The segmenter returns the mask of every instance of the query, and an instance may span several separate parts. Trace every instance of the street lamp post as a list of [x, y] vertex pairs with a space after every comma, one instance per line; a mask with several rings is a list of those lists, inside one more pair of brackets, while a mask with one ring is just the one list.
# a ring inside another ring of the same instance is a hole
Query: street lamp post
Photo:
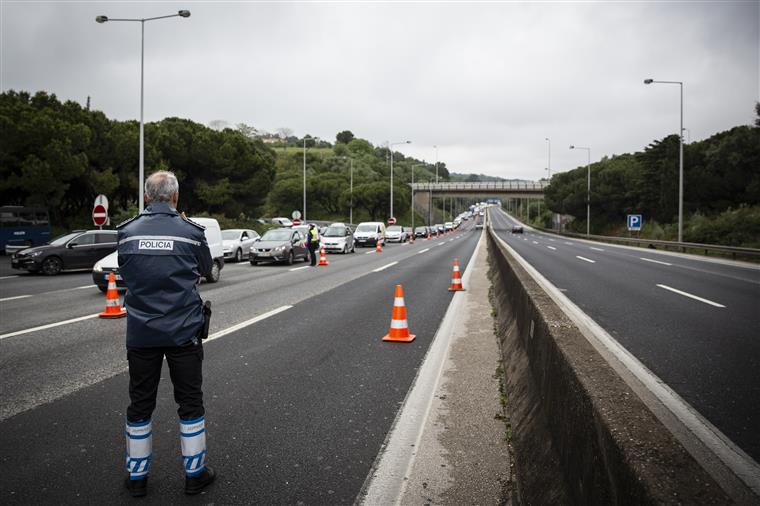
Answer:
[[411, 183], [412, 187], [411, 192], [411, 222], [412, 232], [414, 235], [414, 187], [413, 189], [414, 181], [414, 168], [418, 166], [424, 166], [427, 164], [416, 164], [411, 166]]
[[102, 24], [110, 21], [141, 22], [141, 62], [140, 85], [140, 114], [139, 137], [139, 183], [138, 194], [139, 212], [142, 213], [144, 206], [144, 112], [144, 32], [145, 22], [155, 20], [176, 17], [180, 17], [187, 18], [191, 15], [189, 10], [181, 10], [176, 14], [147, 18], [109, 18], [103, 14], [96, 17], [95, 21]]
[[304, 137], [303, 142], [303, 200], [302, 204], [303, 208], [302, 213], [303, 222], [306, 222], [306, 140], [314, 140], [316, 144], [317, 137], [306, 139], [308, 138]]
[[548, 177], [550, 180], [551, 176], [551, 142], [550, 138], [545, 138], [548, 144], [548, 165], [546, 169], [548, 174]]
[[438, 146], [436, 145], [432, 146], [435, 148], [435, 170], [436, 178], [435, 180], [436, 184], [439, 182], [438, 177]]
[[587, 231], [586, 235], [589, 236], [590, 234], [590, 171], [590, 147], [584, 147], [571, 145], [569, 149], [575, 149], [586, 150], [588, 158], [587, 161], [587, 199], [586, 197], [587, 205]]
[[350, 215], [349, 222], [352, 226], [353, 222], [353, 158], [345, 156], [341, 157], [350, 161]]
[[679, 190], [678, 213], [678, 242], [683, 242], [683, 155], [683, 82], [679, 81], [660, 81], [649, 78], [644, 80], [644, 84], [677, 84], [680, 88], [680, 118], [679, 141]]
[[393, 218], [393, 157], [393, 146], [398, 145], [409, 144], [412, 142], [408, 140], [400, 142], [393, 143], [389, 143], [390, 157], [390, 214], [389, 218]]

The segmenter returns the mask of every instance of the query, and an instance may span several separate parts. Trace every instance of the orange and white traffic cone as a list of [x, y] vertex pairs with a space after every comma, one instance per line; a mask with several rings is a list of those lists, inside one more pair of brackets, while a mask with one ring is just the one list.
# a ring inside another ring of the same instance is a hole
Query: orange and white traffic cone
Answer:
[[320, 252], [320, 260], [318, 265], [321, 266], [328, 266], [329, 264], [328, 260], [327, 260], [324, 246], [322, 246]]
[[121, 307], [119, 301], [119, 297], [114, 272], [109, 272], [108, 287], [106, 295], [106, 305], [104, 311], [97, 315], [101, 318], [120, 318], [127, 315], [126, 309]]
[[452, 275], [451, 284], [448, 291], [465, 291], [465, 288], [463, 287], [460, 275], [458, 260], [455, 258]]
[[427, 240], [431, 240], [431, 236], [430, 231], [428, 228], [427, 235]]
[[381, 339], [384, 341], [403, 342], [411, 342], [415, 339], [416, 335], [410, 335], [408, 327], [407, 318], [402, 286], [401, 284], [395, 286], [395, 297], [392, 312], [392, 318], [389, 333]]
[[382, 249], [380, 240], [378, 239], [376, 243], [376, 253], [380, 253], [383, 251]]
[[415, 239], [415, 235], [413, 231], [408, 240], [408, 241], [410, 244], [414, 244]]

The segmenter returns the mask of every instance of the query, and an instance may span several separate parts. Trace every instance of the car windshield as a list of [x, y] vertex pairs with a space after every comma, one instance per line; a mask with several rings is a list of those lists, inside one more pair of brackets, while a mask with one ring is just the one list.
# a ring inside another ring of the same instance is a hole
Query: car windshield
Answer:
[[426, 231], [426, 227], [416, 227], [415, 230], [417, 232], [424, 232]]
[[225, 240], [234, 240], [238, 239], [241, 233], [239, 230], [226, 230], [222, 231], [222, 238]]
[[265, 233], [261, 238], [262, 241], [289, 241], [292, 233], [290, 230], [284, 230], [270, 230]]
[[402, 231], [402, 227], [400, 226], [391, 226], [386, 229], [387, 232], [400, 232]]
[[343, 237], [346, 235], [345, 232], [345, 228], [343, 227], [328, 227], [324, 234], [322, 235], [325, 237]]
[[80, 232], [74, 232], [76, 233], [71, 233], [63, 235], [51, 241], [49, 244], [53, 246], [60, 246], [64, 244], [75, 237], [76, 237], [82, 233]]
[[375, 225], [367, 224], [360, 224], [357, 228], [357, 232], [374, 232], [376, 231], [376, 227]]

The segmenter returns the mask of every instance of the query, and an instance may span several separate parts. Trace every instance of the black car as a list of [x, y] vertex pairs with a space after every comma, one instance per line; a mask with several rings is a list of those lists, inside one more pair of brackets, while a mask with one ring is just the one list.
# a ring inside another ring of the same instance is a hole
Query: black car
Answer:
[[522, 234], [523, 232], [523, 227], [519, 225], [514, 225], [511, 232], [514, 234]]
[[415, 231], [414, 233], [415, 237], [422, 238], [424, 238], [428, 236], [429, 232], [429, 228], [424, 226], [418, 226], [420, 227], [415, 227]]
[[46, 275], [56, 275], [63, 270], [78, 269], [91, 269], [98, 260], [116, 250], [117, 246], [117, 232], [113, 230], [79, 230], [59, 237], [45, 245], [24, 249], [11, 256], [11, 268], [33, 272], [40, 272]]

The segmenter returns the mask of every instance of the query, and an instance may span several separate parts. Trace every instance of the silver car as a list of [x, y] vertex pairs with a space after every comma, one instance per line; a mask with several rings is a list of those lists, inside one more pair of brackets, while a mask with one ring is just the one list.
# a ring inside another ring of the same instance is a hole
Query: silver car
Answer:
[[325, 249], [326, 252], [337, 252], [344, 253], [355, 252], [355, 243], [353, 233], [350, 227], [334, 224], [328, 227], [327, 227], [321, 238], [321, 244]]
[[255, 240], [261, 236], [255, 231], [250, 229], [228, 229], [222, 231], [224, 259], [227, 260], [233, 259], [237, 262], [241, 261], [245, 258], [245, 254], [249, 251]]
[[289, 228], [270, 229], [254, 243], [250, 250], [249, 259], [251, 265], [256, 265], [260, 262], [284, 262], [291, 266], [296, 259], [302, 259], [309, 262], [309, 253], [306, 244], [306, 238], [302, 236], [299, 231]]
[[395, 225], [386, 227], [386, 240], [389, 242], [397, 242], [402, 243], [408, 241], [408, 232], [402, 226]]

